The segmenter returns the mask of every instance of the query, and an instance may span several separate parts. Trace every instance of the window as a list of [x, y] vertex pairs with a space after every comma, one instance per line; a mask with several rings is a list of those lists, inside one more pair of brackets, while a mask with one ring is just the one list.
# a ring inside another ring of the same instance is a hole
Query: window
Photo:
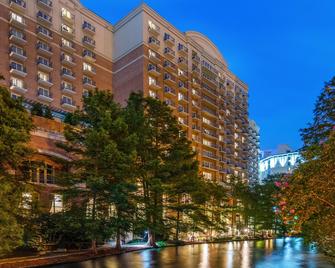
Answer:
[[53, 197], [52, 206], [50, 212], [51, 213], [55, 213], [62, 212], [63, 210], [63, 196], [58, 194], [55, 194]]
[[10, 65], [11, 69], [14, 69], [22, 72], [26, 72], [26, 70], [24, 66], [22, 64], [12, 61]]
[[23, 24], [25, 24], [25, 21], [23, 17], [13, 12], [12, 13], [11, 11], [10, 16], [11, 19]]
[[21, 96], [15, 93], [11, 93], [11, 98], [16, 100], [20, 98]]
[[46, 36], [52, 37], [52, 33], [46, 28], [42, 26], [38, 26], [37, 31], [39, 33], [41, 33]]
[[55, 184], [55, 167], [49, 164], [45, 163], [43, 163], [31, 162], [30, 175], [31, 181], [36, 183], [49, 184]]
[[95, 27], [90, 23], [86, 21], [84, 21], [83, 28], [84, 29], [88, 29], [94, 32], [96, 31]]
[[62, 56], [62, 60], [64, 60], [70, 62], [74, 62], [74, 61], [73, 57], [67, 54], [63, 53]]
[[74, 33], [74, 30], [70, 27], [65, 24], [62, 24], [61, 27], [61, 31], [66, 32], [72, 34]]
[[157, 58], [155, 57], [157, 57], [157, 53], [149, 49], [149, 57]]
[[149, 91], [149, 96], [153, 98], [156, 98], [157, 96], [157, 95], [154, 91], [150, 90]]
[[157, 85], [157, 82], [155, 78], [149, 76], [149, 85]]
[[49, 74], [39, 71], [38, 72], [38, 77], [40, 80], [49, 81]]
[[38, 95], [41, 96], [47, 97], [50, 98], [51, 96], [49, 89], [43, 88], [44, 87], [39, 87], [38, 90]]
[[73, 85], [71, 83], [64, 81], [62, 81], [61, 85], [63, 90], [64, 89], [71, 90], [72, 92], [73, 88]]
[[205, 179], [210, 180], [211, 180], [213, 176], [212, 173], [207, 172], [203, 172], [203, 175]]
[[62, 104], [68, 104], [73, 105], [73, 99], [70, 97], [63, 95], [62, 98]]
[[148, 22], [149, 28], [155, 30], [155, 31], [159, 31], [160, 27], [159, 29], [159, 26], [158, 26], [150, 20]]
[[64, 38], [62, 38], [61, 43], [62, 41], [62, 46], [64, 46], [68, 47], [73, 48], [73, 43], [70, 41]]
[[25, 55], [25, 51], [23, 50], [24, 49], [15, 45], [13, 45], [12, 47], [11, 45], [10, 51], [17, 54], [21, 55]]
[[24, 88], [24, 84], [23, 80], [16, 78], [12, 77], [11, 80], [11, 85], [19, 88]]
[[63, 7], [62, 6], [61, 13], [62, 17], [70, 19], [73, 19], [73, 17], [70, 11], [67, 9]]
[[84, 62], [83, 65], [83, 70], [86, 71], [95, 72], [95, 68], [91, 65], [87, 63]]

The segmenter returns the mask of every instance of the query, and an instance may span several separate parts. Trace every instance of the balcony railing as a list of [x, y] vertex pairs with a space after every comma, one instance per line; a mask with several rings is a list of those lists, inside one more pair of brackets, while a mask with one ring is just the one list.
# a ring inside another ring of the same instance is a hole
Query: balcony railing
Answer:
[[47, 60], [46, 60], [42, 58], [38, 58], [37, 63], [38, 67], [43, 70], [49, 72], [51, 72], [53, 69], [52, 63]]
[[43, 13], [45, 12], [40, 11], [37, 13], [37, 17], [38, 21], [49, 26], [52, 24], [52, 17], [47, 14]]
[[52, 9], [53, 4], [52, 0], [37, 0], [37, 5], [49, 11]]
[[174, 38], [170, 35], [166, 33], [165, 33], [164, 37], [164, 41], [168, 44], [170, 45], [174, 45], [175, 43], [175, 38]]
[[26, 9], [26, 2], [22, 0], [10, 0], [9, 3], [11, 8], [15, 9], [16, 11], [20, 11], [24, 12]]
[[96, 60], [96, 54], [93, 52], [89, 50], [84, 50], [83, 53], [83, 57], [87, 60], [91, 62], [95, 62]]
[[87, 36], [84, 36], [82, 40], [83, 44], [88, 46], [92, 48], [95, 48], [96, 44], [96, 41], [91, 38]]
[[92, 25], [89, 23], [85, 21], [83, 24], [82, 29], [83, 27], [83, 31], [84, 31], [91, 34], [95, 34], [96, 30], [96, 28]]
[[53, 35], [52, 32], [51, 32], [45, 28], [41, 26], [40, 26], [38, 27], [37, 28], [37, 35], [42, 38], [47, 40], [48, 41], [52, 40], [53, 39]]
[[27, 76], [27, 72], [26, 67], [22, 66], [24, 65], [12, 63], [10, 65], [10, 73], [15, 74], [22, 77], [26, 77]]
[[38, 52], [44, 55], [51, 56], [53, 54], [52, 49], [50, 46], [45, 43], [38, 42], [40, 43], [37, 44], [37, 48]]
[[17, 60], [21, 61], [25, 61], [27, 59], [26, 52], [22, 49], [15, 46], [11, 46], [10, 49], [10, 57]]

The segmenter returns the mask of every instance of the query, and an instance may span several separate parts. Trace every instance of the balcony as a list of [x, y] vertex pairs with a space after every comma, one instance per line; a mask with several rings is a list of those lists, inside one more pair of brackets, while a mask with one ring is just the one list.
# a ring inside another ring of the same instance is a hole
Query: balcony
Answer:
[[52, 33], [48, 30], [45, 30], [47, 29], [41, 27], [40, 25], [37, 29], [37, 36], [47, 41], [51, 41], [53, 38], [53, 37]]
[[166, 33], [165, 32], [164, 39], [164, 40], [167, 45], [174, 46], [175, 44], [175, 38], [174, 38], [170, 35]]
[[96, 84], [95, 81], [94, 81], [90, 79], [85, 77], [83, 80], [83, 87], [86, 89], [94, 89], [96, 88]]
[[12, 12], [9, 20], [9, 24], [16, 27], [17, 28], [21, 29], [25, 29], [26, 27], [26, 22], [24, 18], [23, 17], [19, 18], [14, 16], [14, 12], [13, 14]]
[[10, 66], [10, 73], [21, 77], [25, 77], [27, 76], [27, 72], [25, 67], [21, 65], [15, 64], [12, 63]]
[[52, 23], [52, 17], [40, 11], [37, 14], [37, 18], [38, 22], [39, 22], [44, 25], [50, 27]]
[[181, 82], [179, 82], [178, 85], [179, 89], [182, 90], [187, 90], [187, 85], [185, 83]]
[[163, 66], [167, 71], [173, 72], [177, 69], [176, 68], [175, 64], [174, 64], [171, 62], [167, 60], [165, 60]]
[[148, 42], [150, 46], [156, 49], [159, 49], [160, 45], [160, 41], [158, 40], [154, 37], [149, 37], [149, 38]]
[[149, 64], [148, 67], [148, 73], [152, 75], [158, 77], [156, 76], [160, 76], [161, 72], [160, 68], [152, 64]]
[[150, 25], [149, 23], [148, 30], [148, 31], [154, 35], [156, 35], [156, 36], [160, 34], [160, 27], [152, 23]]
[[178, 96], [178, 100], [181, 102], [188, 103], [188, 97], [185, 95], [181, 93], [179, 93]]
[[39, 85], [49, 88], [53, 86], [52, 80], [50, 79], [46, 79], [39, 76], [37, 76], [37, 81]]
[[89, 34], [94, 35], [96, 31], [96, 28], [94, 26], [89, 23], [85, 21], [83, 24], [82, 28], [85, 33]]
[[183, 80], [187, 80], [188, 78], [188, 72], [186, 71], [180, 70], [179, 68], [178, 73], [178, 77]]
[[15, 84], [12, 80], [10, 83], [10, 88], [11, 90], [21, 94], [25, 94], [28, 91], [26, 87], [24, 86], [26, 85], [19, 85]]
[[199, 114], [197, 113], [192, 113], [192, 118], [196, 120], [200, 120], [201, 118]]
[[196, 131], [197, 132], [201, 132], [201, 128], [197, 125], [192, 125], [192, 130]]
[[9, 53], [10, 58], [15, 60], [22, 61], [26, 61], [27, 59], [26, 53], [23, 49], [19, 49], [14, 46], [13, 45], [10, 49], [10, 55]]
[[175, 90], [174, 89], [167, 86], [164, 87], [164, 91], [166, 94], [170, 94], [175, 96], [176, 94]]
[[27, 42], [25, 34], [22, 33], [12, 29], [9, 34], [9, 39], [10, 41], [20, 45], [25, 45]]
[[10, 8], [16, 11], [21, 12], [25, 12], [26, 8], [26, 2], [22, 0], [10, 0], [9, 2]]
[[75, 88], [71, 85], [62, 83], [64, 84], [61, 85], [61, 90], [63, 93], [70, 94], [76, 94]]
[[73, 110], [75, 110], [77, 108], [74, 101], [69, 99], [65, 99], [65, 98], [61, 100], [61, 106], [66, 109]]
[[62, 35], [63, 35], [67, 38], [73, 39], [75, 35], [75, 30], [71, 28], [64, 25], [61, 26], [61, 31]]
[[187, 59], [183, 57], [179, 57], [178, 60], [178, 65], [183, 68], [187, 69], [188, 67], [188, 61]]
[[83, 53], [83, 58], [87, 61], [92, 62], [96, 62], [96, 54], [93, 52], [89, 50], [84, 50]]
[[67, 22], [67, 23], [74, 24], [75, 16], [72, 14], [67, 13], [62, 11], [62, 12], [61, 16], [63, 20]]
[[192, 75], [198, 78], [199, 78], [201, 73], [200, 68], [194, 65], [192, 65]]
[[38, 53], [39, 54], [49, 57], [51, 57], [53, 55], [52, 48], [50, 47], [46, 44], [42, 43], [38, 43], [37, 45], [37, 49]]
[[42, 8], [48, 11], [50, 11], [52, 8], [53, 4], [51, 0], [37, 0], [37, 5]]
[[192, 56], [192, 60], [197, 64], [201, 63], [200, 62], [200, 58], [197, 54], [193, 54]]
[[92, 67], [85, 67], [87, 68], [83, 68], [83, 73], [89, 75], [95, 75], [96, 73], [96, 68]]
[[92, 38], [85, 36], [84, 36], [82, 40], [83, 44], [88, 47], [92, 49], [94, 49], [96, 45], [95, 39], [94, 41]]
[[186, 108], [181, 105], [178, 106], [178, 111], [179, 113], [183, 113], [187, 114], [188, 112], [187, 108]]
[[199, 98], [202, 96], [200, 94], [197, 90], [193, 89], [192, 89], [192, 96], [198, 99]]
[[162, 89], [161, 88], [160, 84], [156, 81], [155, 82], [151, 81], [153, 82], [149, 82], [149, 88], [156, 90]]
[[61, 74], [62, 78], [64, 79], [71, 80], [71, 81], [75, 80], [75, 74], [71, 71], [67, 69], [62, 69]]
[[52, 73], [53, 69], [52, 64], [48, 61], [41, 58], [40, 57], [37, 61], [37, 65], [39, 69], [50, 73], [51, 71]]
[[70, 43], [63, 43], [61, 44], [61, 48], [66, 51], [71, 53], [75, 52], [75, 47], [73, 43], [72, 42]]
[[164, 76], [164, 82], [165, 82], [171, 85], [175, 85], [176, 83], [175, 77], [169, 74], [165, 73]]
[[40, 99], [42, 101], [48, 102], [52, 102], [53, 100], [52, 95], [41, 89], [39, 89], [38, 92], [37, 96], [39, 100]]
[[208, 152], [209, 151], [204, 151], [202, 155], [207, 158], [208, 158], [212, 159], [217, 160], [218, 156], [217, 158], [216, 154]]
[[67, 66], [72, 67], [76, 65], [75, 59], [73, 57], [69, 56], [67, 56], [63, 54], [61, 57], [61, 62], [62, 64]]
[[168, 47], [167, 46], [164, 50], [164, 54], [167, 58], [172, 59], [176, 58], [175, 57], [175, 51]]
[[187, 57], [188, 53], [188, 49], [185, 45], [179, 44], [178, 46], [178, 50], [179, 54]]

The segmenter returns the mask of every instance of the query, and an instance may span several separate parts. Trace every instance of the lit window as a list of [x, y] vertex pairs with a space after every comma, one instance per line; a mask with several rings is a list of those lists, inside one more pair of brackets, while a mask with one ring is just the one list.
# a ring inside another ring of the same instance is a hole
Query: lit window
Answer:
[[213, 175], [212, 173], [207, 172], [203, 172], [203, 175], [205, 179], [210, 180], [212, 179]]
[[13, 12], [10, 13], [10, 18], [20, 23], [25, 24], [25, 21], [23, 17]]
[[157, 83], [156, 79], [152, 77], [149, 76], [149, 85], [156, 85]]
[[62, 17], [67, 17], [65, 18], [72, 19], [73, 18], [71, 12], [65, 8], [64, 7], [61, 9], [61, 13]]

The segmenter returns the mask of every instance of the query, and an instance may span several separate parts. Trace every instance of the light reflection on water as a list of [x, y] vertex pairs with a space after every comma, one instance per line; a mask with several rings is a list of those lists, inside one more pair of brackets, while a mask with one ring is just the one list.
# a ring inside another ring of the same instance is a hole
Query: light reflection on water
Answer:
[[315, 268], [335, 268], [323, 255], [318, 254], [316, 250], [305, 246], [302, 239], [298, 238], [287, 238], [281, 239], [261, 241], [253, 241], [231, 242], [216, 244], [209, 244], [193, 245], [181, 247], [171, 247], [160, 249], [147, 250], [140, 252], [135, 252], [93, 260], [75, 264], [51, 266], [55, 268], [154, 268], [158, 267], [181, 268], [249, 268], [253, 267], [266, 268], [294, 268], [298, 267]]

